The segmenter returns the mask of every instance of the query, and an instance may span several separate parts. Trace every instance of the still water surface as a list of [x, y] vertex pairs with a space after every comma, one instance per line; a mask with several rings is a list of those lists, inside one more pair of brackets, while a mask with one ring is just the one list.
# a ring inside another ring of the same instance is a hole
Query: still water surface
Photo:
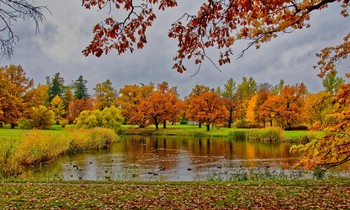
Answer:
[[290, 154], [289, 151], [291, 144], [281, 143], [266, 143], [232, 140], [225, 138], [208, 138], [176, 137], [168, 136], [162, 137], [156, 136], [125, 136], [108, 151], [101, 151], [68, 156], [64, 156], [52, 162], [48, 165], [40, 168], [31, 168], [21, 175], [21, 177], [31, 178], [73, 180], [119, 180], [124, 181], [128, 180], [143, 181], [192, 181], [214, 179], [228, 179], [238, 176], [243, 173], [260, 173], [272, 175], [281, 174], [287, 178], [297, 178], [302, 175], [300, 171], [290, 170], [290, 167], [297, 163], [300, 158], [300, 154]]

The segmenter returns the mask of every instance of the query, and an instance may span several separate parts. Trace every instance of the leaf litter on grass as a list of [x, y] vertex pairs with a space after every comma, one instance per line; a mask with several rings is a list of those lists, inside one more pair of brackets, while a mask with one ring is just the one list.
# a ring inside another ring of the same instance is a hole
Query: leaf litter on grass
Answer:
[[251, 208], [274, 209], [288, 208], [301, 209], [350, 209], [350, 203], [348, 196], [350, 193], [350, 184], [347, 182], [340, 184], [329, 184], [322, 182], [314, 182], [317, 184], [301, 184], [300, 186], [274, 183], [262, 184], [241, 184], [240, 182], [224, 183], [213, 183], [199, 182], [197, 183], [160, 183], [155, 184], [121, 183], [104, 184], [86, 183], [4, 183], [0, 184], [0, 209], [111, 209], [160, 209], [247, 209]]

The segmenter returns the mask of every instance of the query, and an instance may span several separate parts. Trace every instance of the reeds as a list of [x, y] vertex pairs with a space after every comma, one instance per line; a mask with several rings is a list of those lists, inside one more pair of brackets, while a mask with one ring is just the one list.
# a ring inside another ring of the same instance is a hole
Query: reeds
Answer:
[[0, 177], [6, 177], [20, 173], [22, 167], [42, 164], [53, 160], [63, 154], [81, 152], [92, 150], [104, 149], [108, 148], [112, 144], [117, 141], [118, 137], [114, 130], [103, 128], [95, 128], [93, 129], [73, 129], [57, 134], [49, 133], [44, 131], [36, 130], [30, 131], [26, 133], [18, 140], [0, 139], [0, 160], [2, 164], [0, 166]]
[[229, 137], [234, 138], [232, 139], [244, 140], [261, 141], [265, 142], [267, 141], [272, 142], [276, 142], [282, 140], [284, 137], [283, 133], [285, 132], [280, 128], [265, 128], [263, 129], [236, 130], [229, 132]]

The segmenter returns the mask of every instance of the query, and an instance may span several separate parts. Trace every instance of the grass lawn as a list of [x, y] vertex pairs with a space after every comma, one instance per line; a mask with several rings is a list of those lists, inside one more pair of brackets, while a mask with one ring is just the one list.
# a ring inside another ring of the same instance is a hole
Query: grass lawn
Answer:
[[[142, 135], [146, 134], [151, 135], [173, 135], [194, 136], [198, 136], [221, 137], [228, 137], [231, 132], [240, 130], [241, 131], [248, 131], [251, 129], [239, 129], [235, 128], [217, 127], [211, 128], [211, 130], [207, 131], [205, 125], [200, 128], [196, 125], [167, 125], [167, 128], [163, 128], [160, 124], [158, 131], [157, 131], [154, 125], [149, 126], [146, 128], [138, 128], [137, 126], [123, 125], [122, 128], [125, 134], [129, 134]], [[297, 140], [302, 138], [308, 135], [309, 131], [284, 131], [284, 140]], [[322, 132], [312, 131], [313, 135], [322, 135]]]
[[[149, 126], [146, 128], [140, 128], [137, 126], [127, 125], [123, 125], [122, 128], [124, 134], [131, 135], [163, 135], [186, 136], [196, 136], [201, 137], [205, 136], [210, 137], [228, 137], [231, 132], [239, 130], [244, 131], [249, 131], [249, 129], [240, 129], [234, 128], [216, 127], [212, 128], [212, 126], [210, 131], [206, 131], [205, 125], [200, 128], [196, 125], [167, 125], [167, 128], [159, 127], [158, 131], [156, 130], [154, 125]], [[14, 129], [6, 128], [0, 128], [0, 138], [8, 139], [12, 138], [17, 139], [30, 130]], [[309, 131], [284, 131], [284, 136], [285, 140], [294, 140], [302, 138], [308, 135]], [[53, 134], [58, 133], [66, 132], [61, 126], [56, 125], [51, 127], [53, 128], [45, 131]], [[323, 132], [318, 132], [312, 131], [313, 135], [321, 135]]]
[[103, 183], [80, 182], [50, 183], [0, 183], [0, 208], [3, 209], [350, 209], [350, 203], [349, 197], [350, 191], [350, 179], [342, 179], [344, 180], [310, 181], [274, 181], [234, 182], [223, 182], [219, 183], [201, 182], [158, 183], [115, 183], [111, 182]]

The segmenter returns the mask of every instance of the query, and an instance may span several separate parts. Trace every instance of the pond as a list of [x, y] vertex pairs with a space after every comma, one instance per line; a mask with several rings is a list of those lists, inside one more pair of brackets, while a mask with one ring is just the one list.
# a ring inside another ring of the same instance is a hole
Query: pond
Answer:
[[[300, 158], [301, 154], [290, 154], [289, 151], [291, 144], [283, 143], [266, 143], [236, 140], [232, 140], [225, 138], [204, 138], [165, 136], [125, 136], [109, 150], [72, 155], [63, 156], [45, 166], [27, 169], [19, 178], [45, 179], [52, 180], [108, 180], [131, 181], [188, 181], [211, 180], [240, 180], [255, 176], [259, 176], [259, 178], [272, 178], [276, 176], [288, 179], [296, 179], [309, 177], [311, 173], [305, 173], [299, 170], [292, 169], [292, 167]], [[341, 176], [348, 176], [346, 167], [340, 173]]]

